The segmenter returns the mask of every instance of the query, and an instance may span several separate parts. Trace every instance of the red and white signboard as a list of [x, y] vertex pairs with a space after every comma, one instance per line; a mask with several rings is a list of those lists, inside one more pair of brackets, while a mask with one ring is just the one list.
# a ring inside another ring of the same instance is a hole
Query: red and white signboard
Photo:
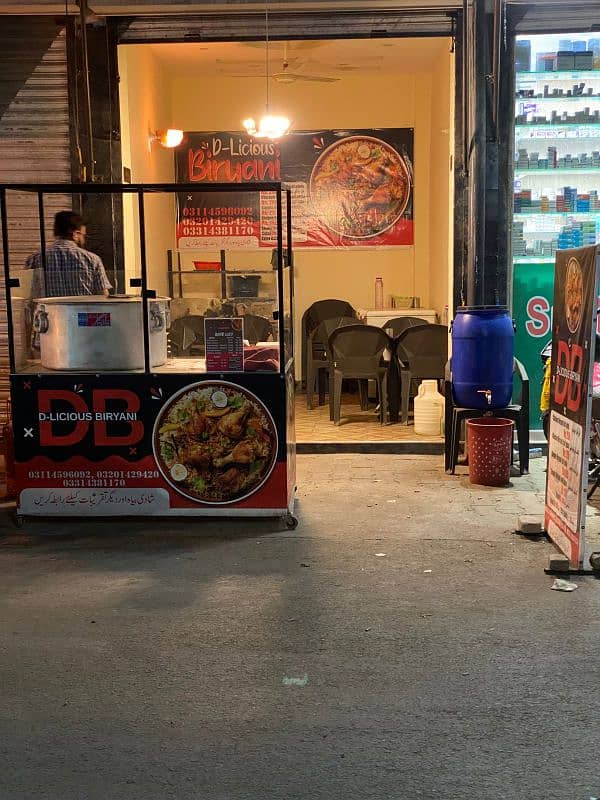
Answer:
[[598, 252], [596, 246], [560, 251], [556, 255], [552, 332], [551, 405], [545, 511], [545, 528], [555, 543], [569, 558], [573, 567], [581, 567], [583, 563], [590, 432], [592, 387], [595, 341], [598, 280]]

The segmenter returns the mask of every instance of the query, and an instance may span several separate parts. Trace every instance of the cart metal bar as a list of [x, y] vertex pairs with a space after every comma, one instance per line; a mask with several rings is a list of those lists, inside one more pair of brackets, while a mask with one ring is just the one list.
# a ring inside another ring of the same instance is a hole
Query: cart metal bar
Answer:
[[144, 191], [138, 191], [139, 228], [140, 240], [141, 287], [142, 305], [142, 315], [144, 351], [144, 370], [147, 375], [150, 371], [150, 352], [148, 308], [147, 262], [146, 257], [146, 237], [145, 216]]
[[14, 346], [12, 312], [12, 301], [10, 283], [9, 244], [7, 215], [6, 196], [6, 192], [3, 187], [0, 191], [0, 222], [2, 229], [2, 241], [6, 303], [8, 330], [8, 346], [10, 373], [16, 372]]
[[46, 244], [45, 219], [43, 193], [41, 190], [38, 194], [38, 208], [39, 222], [40, 244], [41, 266], [44, 281], [43, 284], [42, 295], [45, 296], [46, 290], [46, 271], [47, 267], [46, 256]]
[[82, 194], [137, 194], [141, 191], [147, 193], [172, 193], [193, 192], [210, 193], [230, 191], [253, 193], [254, 192], [276, 192], [281, 189], [281, 182], [256, 182], [252, 183], [235, 184], [227, 183], [170, 183], [148, 184], [80, 184], [65, 183], [51, 184], [34, 184], [0, 183], [0, 189], [49, 194], [63, 193]]
[[290, 189], [285, 189], [286, 199], [287, 235], [287, 262], [289, 271], [288, 275], [289, 281], [289, 298], [290, 320], [290, 357], [285, 366], [287, 371], [288, 364], [294, 357], [294, 350], [293, 346], [294, 336], [294, 267], [293, 246], [292, 223], [292, 201], [291, 196], [292, 194]]
[[280, 370], [281, 374], [285, 372], [285, 342], [284, 297], [283, 282], [284, 278], [283, 271], [283, 230], [282, 207], [282, 189], [280, 184], [276, 191], [276, 200], [277, 210], [276, 214], [277, 232], [277, 263], [278, 285], [278, 319]]

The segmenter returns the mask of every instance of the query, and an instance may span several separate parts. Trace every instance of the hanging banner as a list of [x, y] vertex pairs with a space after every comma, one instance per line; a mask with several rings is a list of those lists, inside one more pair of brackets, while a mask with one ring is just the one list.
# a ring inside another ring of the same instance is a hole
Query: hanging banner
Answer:
[[551, 408], [545, 507], [545, 528], [549, 535], [576, 568], [583, 564], [591, 408], [591, 389], [595, 342], [598, 276], [597, 248], [593, 246], [579, 249], [559, 251], [556, 256], [552, 329]]
[[[358, 129], [354, 130], [324, 130], [292, 133], [279, 142], [259, 141], [238, 132], [186, 132], [184, 145], [175, 152], [176, 181], [180, 183], [241, 183], [282, 180], [292, 194], [294, 246], [310, 248], [381, 247], [413, 245], [414, 241], [413, 218], [413, 129]], [[240, 204], [240, 193], [206, 193], [199, 188], [197, 192], [179, 193], [177, 205], [177, 241], [179, 250], [273, 248], [276, 244], [276, 214], [274, 193], [247, 194]]]

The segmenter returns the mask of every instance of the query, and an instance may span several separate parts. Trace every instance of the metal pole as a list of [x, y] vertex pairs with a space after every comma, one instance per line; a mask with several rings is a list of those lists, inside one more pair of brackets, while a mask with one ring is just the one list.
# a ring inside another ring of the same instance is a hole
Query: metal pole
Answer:
[[284, 322], [284, 304], [283, 281], [283, 230], [282, 207], [282, 190], [280, 185], [276, 190], [277, 221], [277, 269], [278, 291], [278, 322], [279, 340], [280, 372], [282, 375], [285, 371], [285, 366], [284, 337], [285, 333]]
[[469, 305], [483, 305], [485, 301], [485, 262], [486, 216], [485, 210], [486, 196], [486, 164], [487, 150], [486, 145], [487, 123], [487, 33], [485, 0], [473, 0], [472, 72], [473, 100], [473, 132], [470, 149], [470, 165], [469, 169], [470, 185], [470, 250], [468, 264], [467, 301]]
[[289, 335], [290, 337], [289, 345], [290, 351], [290, 357], [294, 358], [294, 269], [293, 246], [292, 221], [292, 194], [290, 189], [286, 189], [286, 205], [287, 227], [287, 260], [289, 272], [288, 275], [289, 281], [290, 331]]
[[87, 0], [79, 0], [80, 18], [82, 45], [82, 69], [84, 80], [84, 89], [86, 120], [86, 124], [88, 131], [89, 145], [88, 150], [90, 162], [89, 165], [89, 181], [94, 182], [95, 178], [95, 163], [93, 139], [92, 114], [91, 107], [91, 95], [89, 77], [89, 72], [88, 49], [86, 20], [87, 14]]
[[149, 334], [148, 303], [147, 269], [146, 250], [146, 235], [145, 218], [144, 193], [141, 188], [138, 192], [139, 227], [140, 247], [141, 281], [143, 337], [144, 351], [144, 370], [147, 375], [150, 371]]
[[9, 246], [7, 215], [6, 191], [3, 187], [0, 193], [0, 222], [2, 230], [2, 240], [6, 304], [8, 331], [8, 345], [10, 372], [14, 373], [16, 372], [12, 315], [12, 303], [10, 281]]
[[40, 243], [41, 269], [42, 268], [43, 279], [42, 296], [45, 295], [46, 289], [46, 270], [47, 266], [46, 259], [46, 245], [45, 222], [43, 192], [39, 191], [38, 194], [38, 209], [39, 221]]

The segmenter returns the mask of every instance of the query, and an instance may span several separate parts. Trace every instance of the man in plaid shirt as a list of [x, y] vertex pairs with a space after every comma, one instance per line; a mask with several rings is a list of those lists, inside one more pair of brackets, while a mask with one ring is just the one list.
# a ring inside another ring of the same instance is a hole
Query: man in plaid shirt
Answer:
[[55, 241], [46, 248], [46, 262], [44, 270], [40, 251], [27, 258], [26, 266], [34, 270], [32, 285], [32, 297], [100, 295], [106, 296], [112, 287], [109, 281], [103, 264], [99, 256], [83, 248], [86, 234], [86, 228], [82, 218], [72, 211], [62, 211], [55, 214], [54, 227]]

